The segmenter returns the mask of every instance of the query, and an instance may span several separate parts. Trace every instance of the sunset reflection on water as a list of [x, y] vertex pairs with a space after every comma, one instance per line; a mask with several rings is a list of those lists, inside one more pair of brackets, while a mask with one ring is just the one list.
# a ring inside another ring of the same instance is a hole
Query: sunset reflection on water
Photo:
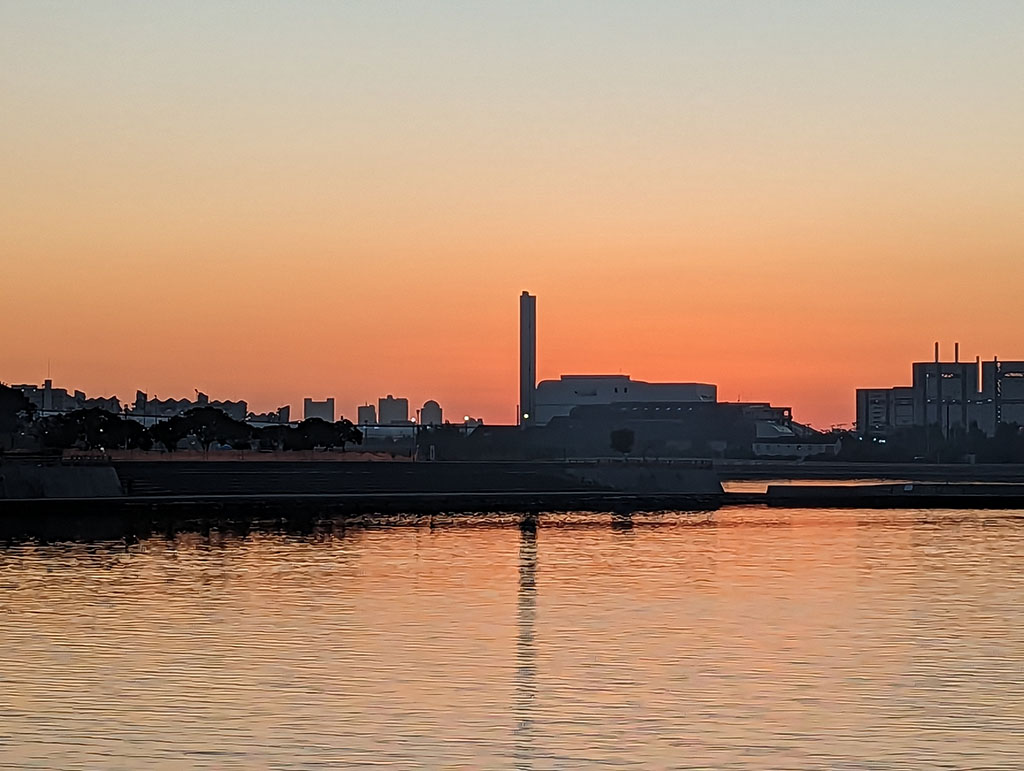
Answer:
[[583, 768], [603, 764], [644, 768], [919, 768], [925, 766], [1016, 768], [1024, 748], [1024, 575], [1024, 512], [730, 510], [708, 515], [662, 514], [627, 517], [541, 516], [536, 531], [480, 516], [456, 525], [347, 529], [296, 536], [269, 532], [185, 534], [133, 544], [13, 544], [0, 551], [0, 766], [130, 768], [181, 765], [216, 768], [351, 766], [506, 768]]

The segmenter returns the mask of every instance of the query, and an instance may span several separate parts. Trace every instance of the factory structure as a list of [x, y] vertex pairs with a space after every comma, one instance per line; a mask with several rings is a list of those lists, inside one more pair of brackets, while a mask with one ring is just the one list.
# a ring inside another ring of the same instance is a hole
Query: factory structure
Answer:
[[71, 392], [63, 388], [55, 388], [48, 378], [41, 386], [30, 384], [15, 384], [10, 387], [22, 392], [34, 406], [38, 417], [53, 416], [84, 409], [98, 409], [114, 414], [119, 414], [148, 426], [194, 408], [213, 407], [220, 410], [232, 418], [241, 421], [254, 418], [264, 418], [263, 422], [288, 422], [288, 407], [282, 407], [276, 412], [256, 417], [247, 411], [247, 403], [243, 401], [227, 401], [211, 400], [207, 394], [196, 390], [194, 399], [162, 399], [148, 396], [147, 392], [137, 391], [134, 402], [122, 404], [117, 397], [87, 397], [85, 393], [79, 390]]
[[[610, 446], [612, 432], [631, 436], [629, 454], [653, 458], [692, 457], [768, 457], [801, 458], [839, 454], [839, 439], [833, 434], [823, 434], [794, 420], [791, 409], [764, 402], [719, 402], [716, 384], [700, 382], [651, 382], [622, 374], [566, 374], [538, 381], [538, 324], [536, 296], [524, 291], [519, 298], [518, 398], [514, 425], [490, 425], [468, 415], [453, 424], [445, 420], [441, 405], [432, 399], [411, 410], [409, 399], [390, 394], [357, 407], [356, 422], [368, 443], [411, 443], [428, 449], [423, 456], [440, 459], [543, 459], [616, 457], [621, 451]], [[900, 426], [938, 423], [946, 427], [975, 424], [990, 435], [1000, 421], [1024, 422], [1024, 363], [991, 361], [983, 364], [940, 363], [937, 356], [934, 363], [913, 364], [913, 386], [858, 390], [858, 429], [863, 433], [884, 433]], [[81, 391], [70, 394], [47, 383], [42, 387], [18, 386], [43, 414], [95, 406], [150, 424], [198, 406], [211, 406], [255, 425], [290, 424], [288, 407], [259, 416], [248, 412], [246, 402], [218, 402], [197, 391], [196, 399], [160, 400], [139, 392], [134, 405], [122, 407], [115, 398], [90, 400]], [[334, 397], [303, 399], [302, 417], [334, 422], [338, 417]]]
[[608, 441], [612, 431], [629, 430], [633, 438], [632, 454], [653, 457], [705, 457], [729, 455], [739, 457], [802, 457], [837, 454], [839, 441], [793, 421], [790, 408], [761, 403], [720, 403], [715, 384], [692, 382], [651, 383], [622, 374], [567, 374], [537, 383], [537, 297], [523, 291], [519, 303], [519, 376], [516, 426], [479, 426], [460, 442], [437, 448], [439, 457], [545, 458], [588, 457], [611, 457], [617, 454]]
[[959, 344], [955, 344], [953, 361], [941, 361], [939, 344], [935, 343], [934, 361], [912, 363], [911, 385], [882, 388], [861, 388], [856, 390], [856, 430], [861, 436], [884, 437], [902, 429], [914, 427], [938, 426], [947, 437], [951, 431], [968, 430], [975, 427], [991, 438], [1001, 423], [1024, 425], [1024, 361], [982, 361], [979, 357], [972, 361], [960, 362]]
[[618, 404], [671, 403], [685, 404], [717, 402], [717, 388], [714, 384], [696, 383], [652, 383], [634, 380], [629, 375], [561, 375], [558, 380], [544, 380], [537, 384], [536, 297], [524, 291], [520, 298], [520, 316], [519, 425], [524, 427], [548, 425], [555, 418], [570, 416], [577, 407]]

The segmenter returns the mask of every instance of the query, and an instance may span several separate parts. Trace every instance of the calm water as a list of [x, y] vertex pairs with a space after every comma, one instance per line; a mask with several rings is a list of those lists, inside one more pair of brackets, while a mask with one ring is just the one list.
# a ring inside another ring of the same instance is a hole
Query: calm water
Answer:
[[347, 530], [298, 537], [271, 533], [187, 535], [132, 544], [15, 545], [0, 549], [0, 765], [21, 768], [312, 768], [316, 767], [501, 768], [1021, 768], [1024, 736], [1024, 512], [748, 511], [635, 518], [632, 525], [600, 518], [543, 518], [535, 535], [482, 518], [470, 525]]

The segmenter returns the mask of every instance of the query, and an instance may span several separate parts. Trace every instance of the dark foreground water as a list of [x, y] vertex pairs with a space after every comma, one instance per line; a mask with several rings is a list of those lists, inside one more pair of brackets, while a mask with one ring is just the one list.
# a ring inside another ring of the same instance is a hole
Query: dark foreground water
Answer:
[[483, 517], [455, 526], [336, 530], [299, 536], [270, 533], [187, 535], [132, 544], [13, 545], [0, 549], [0, 766], [16, 768], [298, 768], [333, 767], [456, 768], [696, 768], [779, 769], [1022, 768], [1024, 753], [1024, 512], [763, 511], [748, 509], [695, 517], [680, 514], [613, 522], [603, 517], [542, 518], [536, 534]]

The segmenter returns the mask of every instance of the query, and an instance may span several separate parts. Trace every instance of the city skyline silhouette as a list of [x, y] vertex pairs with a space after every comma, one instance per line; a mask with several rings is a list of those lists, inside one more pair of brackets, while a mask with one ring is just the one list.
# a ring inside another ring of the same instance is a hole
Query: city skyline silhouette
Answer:
[[55, 382], [94, 394], [188, 396], [197, 388], [222, 399], [246, 398], [259, 412], [325, 395], [351, 406], [399, 390], [418, 405], [428, 398], [496, 424], [515, 422], [516, 308], [506, 300], [526, 287], [541, 298], [538, 379], [570, 372], [624, 373], [650, 381], [715, 382], [723, 399], [792, 404], [804, 421], [822, 427], [853, 422], [855, 388], [902, 382], [907, 362], [930, 360], [933, 340], [958, 341], [970, 356], [1024, 358], [1009, 314], [1024, 278], [1023, 168], [1024, 58], [1013, 32], [1024, 25], [1024, 8], [1014, 3], [908, 4], [817, 7], [793, 4], [581, 4], [408, 8], [353, 4], [262, 10], [198, 3], [164, 6], [5, 4], [0, 36], [5, 153], [1, 303], [6, 313], [0, 356], [6, 382]]

